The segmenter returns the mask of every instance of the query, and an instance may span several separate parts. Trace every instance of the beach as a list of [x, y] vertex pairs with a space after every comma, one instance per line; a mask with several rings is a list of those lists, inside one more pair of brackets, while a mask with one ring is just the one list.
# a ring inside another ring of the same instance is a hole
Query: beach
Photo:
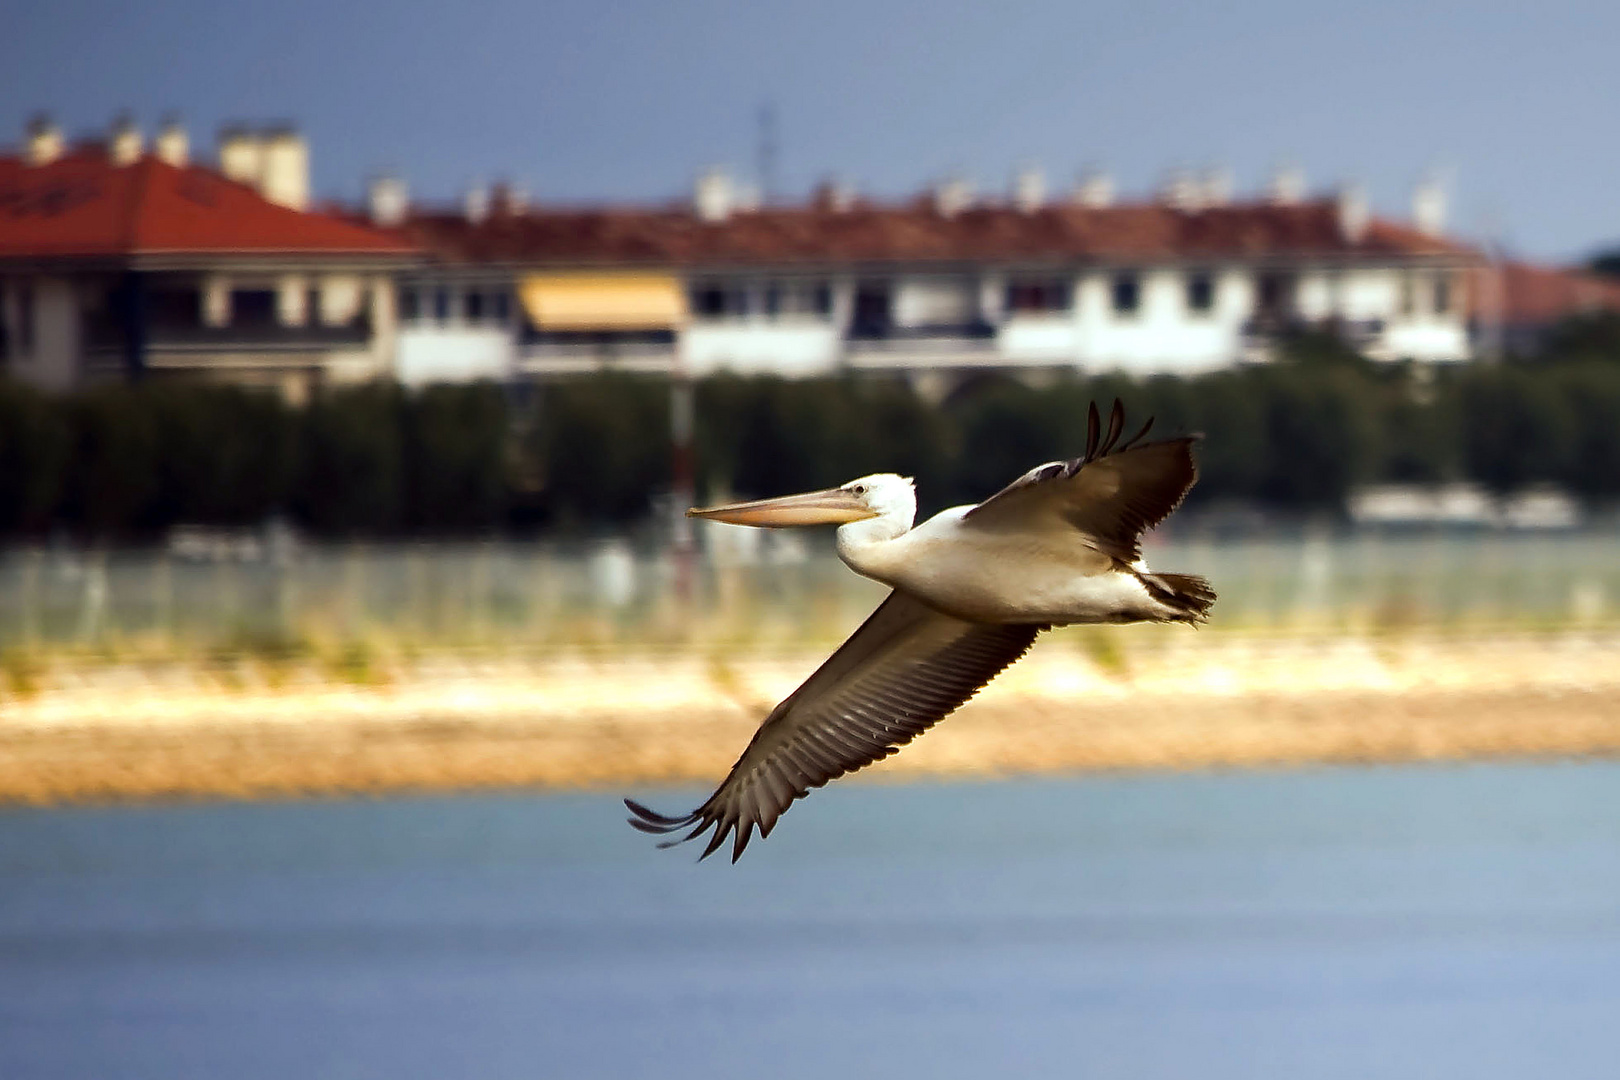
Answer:
[[[47, 663], [0, 694], [0, 801], [37, 804], [188, 798], [288, 798], [302, 795], [517, 788], [590, 789], [709, 783], [721, 778], [766, 713], [819, 663], [822, 655], [804, 647], [781, 651], [454, 653], [377, 659], [358, 671], [339, 672], [311, 663]], [[1267, 767], [1322, 763], [1577, 757], [1620, 753], [1620, 636], [1608, 631], [1404, 636], [1278, 635], [1091, 628], [1048, 634], [1026, 658], [904, 752], [861, 774], [863, 778], [982, 777], [1092, 771]]]

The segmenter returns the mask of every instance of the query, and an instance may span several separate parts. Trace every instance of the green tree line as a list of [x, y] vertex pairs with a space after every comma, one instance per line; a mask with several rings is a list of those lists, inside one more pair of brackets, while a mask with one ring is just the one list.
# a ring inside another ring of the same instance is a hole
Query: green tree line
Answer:
[[[1620, 325], [1610, 316], [1569, 324], [1550, 339], [1559, 351], [1538, 361], [1432, 367], [1370, 364], [1327, 337], [1299, 337], [1276, 363], [1185, 377], [1062, 376], [1036, 385], [987, 376], [935, 402], [902, 380], [869, 375], [800, 380], [720, 375], [696, 383], [695, 474], [700, 497], [781, 493], [834, 484], [871, 471], [894, 471], [917, 477], [924, 510], [982, 499], [1030, 467], [1083, 450], [1087, 405], [1121, 398], [1135, 421], [1154, 415], [1156, 433], [1202, 432], [1201, 479], [1189, 502], [1246, 501], [1301, 512], [1336, 512], [1357, 483], [1474, 480], [1500, 491], [1550, 481], [1599, 503], [1620, 497]], [[35, 537], [62, 530], [85, 538], [134, 539], [155, 536], [174, 524], [252, 525], [278, 515], [320, 536], [424, 536], [587, 529], [642, 520], [672, 483], [671, 389], [666, 379], [609, 373], [514, 391], [492, 385], [438, 386], [411, 393], [388, 383], [328, 389], [298, 408], [265, 391], [166, 381], [92, 387], [66, 396], [47, 396], [15, 383], [0, 382], [0, 537]]]

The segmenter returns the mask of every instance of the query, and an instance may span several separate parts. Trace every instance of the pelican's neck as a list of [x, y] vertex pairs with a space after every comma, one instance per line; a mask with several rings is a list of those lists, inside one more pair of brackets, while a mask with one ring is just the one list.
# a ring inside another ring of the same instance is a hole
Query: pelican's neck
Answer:
[[888, 544], [909, 532], [912, 526], [914, 509], [895, 508], [876, 517], [840, 526], [836, 535], [837, 551], [841, 559], [855, 571], [869, 577], [880, 577], [879, 570], [882, 564], [882, 549]]

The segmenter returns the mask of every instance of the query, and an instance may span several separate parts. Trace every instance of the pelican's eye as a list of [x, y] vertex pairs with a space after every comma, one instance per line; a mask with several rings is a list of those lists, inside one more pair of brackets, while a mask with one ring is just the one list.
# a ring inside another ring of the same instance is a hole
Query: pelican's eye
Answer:
[[867, 485], [863, 484], [855, 484], [850, 489], [852, 493], [863, 497], [867, 492]]

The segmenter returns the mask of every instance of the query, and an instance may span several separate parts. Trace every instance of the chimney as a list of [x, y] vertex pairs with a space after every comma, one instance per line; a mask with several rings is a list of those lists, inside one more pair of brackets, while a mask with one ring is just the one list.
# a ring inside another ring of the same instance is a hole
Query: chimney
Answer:
[[488, 190], [481, 183], [470, 188], [463, 197], [463, 210], [465, 219], [472, 224], [480, 224], [487, 220], [490, 215], [491, 205], [491, 198]]
[[974, 195], [971, 184], [963, 178], [953, 178], [943, 182], [936, 187], [933, 199], [935, 211], [941, 216], [948, 218], [953, 217], [972, 206], [974, 199]]
[[1272, 205], [1281, 206], [1297, 205], [1304, 199], [1306, 192], [1306, 180], [1303, 170], [1296, 166], [1283, 166], [1274, 173], [1268, 193], [1268, 200]]
[[844, 181], [835, 178], [824, 180], [818, 184], [811, 197], [812, 205], [818, 210], [842, 213], [852, 209], [858, 199], [854, 189]]
[[1446, 192], [1438, 178], [1430, 177], [1417, 184], [1412, 197], [1412, 220], [1417, 229], [1430, 236], [1440, 236], [1444, 231], [1447, 206]]
[[1214, 167], [1205, 172], [1202, 181], [1202, 196], [1204, 205], [1214, 207], [1226, 206], [1230, 203], [1234, 186], [1233, 177], [1230, 169], [1223, 167]]
[[1173, 172], [1160, 193], [1160, 201], [1169, 207], [1188, 212], [1196, 212], [1202, 208], [1202, 187], [1192, 175], [1183, 170]]
[[222, 129], [219, 136], [219, 169], [228, 179], [259, 188], [262, 174], [262, 145], [258, 133], [243, 127], [232, 127]]
[[1031, 213], [1041, 208], [1045, 201], [1045, 180], [1043, 172], [1038, 168], [1032, 166], [1021, 169], [1014, 178], [1013, 193], [1013, 201], [1016, 208], [1023, 213]]
[[61, 157], [64, 149], [64, 142], [61, 129], [45, 114], [38, 114], [28, 123], [25, 155], [28, 165], [41, 166], [49, 164]]
[[265, 132], [262, 142], [262, 169], [260, 187], [261, 194], [269, 201], [299, 211], [307, 210], [310, 202], [310, 179], [308, 146], [304, 137], [291, 127], [282, 127]]
[[734, 208], [733, 186], [728, 175], [723, 169], [717, 167], [706, 170], [695, 183], [693, 203], [695, 212], [700, 220], [711, 223], [723, 222], [730, 216]]
[[373, 178], [368, 186], [367, 206], [369, 219], [375, 224], [382, 227], [394, 227], [403, 224], [409, 213], [409, 197], [406, 182], [400, 177], [385, 175]]
[[157, 157], [171, 166], [182, 167], [187, 166], [189, 155], [189, 141], [186, 132], [176, 117], [171, 116], [164, 120], [154, 140], [154, 151]]
[[1342, 238], [1348, 244], [1359, 244], [1364, 237], [1370, 222], [1370, 207], [1365, 192], [1359, 185], [1349, 184], [1340, 189], [1336, 198], [1336, 211], [1338, 227]]
[[1076, 203], [1089, 208], [1101, 208], [1111, 206], [1114, 200], [1114, 187], [1112, 179], [1106, 172], [1092, 171], [1082, 175], [1075, 190], [1074, 196]]
[[131, 165], [139, 160], [143, 151], [142, 138], [132, 119], [127, 113], [115, 119], [109, 135], [108, 155], [112, 164], [119, 167]]

